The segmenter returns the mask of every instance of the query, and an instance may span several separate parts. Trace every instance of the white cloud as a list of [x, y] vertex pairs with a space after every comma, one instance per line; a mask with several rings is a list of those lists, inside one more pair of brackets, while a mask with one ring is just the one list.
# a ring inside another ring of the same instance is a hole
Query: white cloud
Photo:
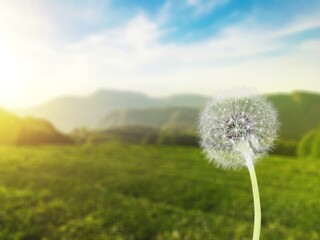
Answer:
[[156, 24], [150, 21], [142, 14], [134, 17], [134, 18], [122, 27], [109, 30], [96, 34], [85, 39], [67, 46], [68, 52], [77, 56], [81, 55], [80, 58], [96, 61], [109, 67], [124, 69], [134, 69], [158, 57], [160, 48], [157, 41], [162, 33]]
[[[294, 29], [295, 25], [302, 26], [303, 22], [296, 22], [281, 29], [270, 29], [248, 28], [242, 25], [226, 29], [217, 36], [204, 41], [187, 44], [164, 44], [158, 39], [163, 34], [160, 28], [143, 15], [139, 15], [123, 27], [108, 31], [89, 38], [77, 44], [73, 50], [92, 59], [92, 64], [97, 64], [102, 70], [95, 77], [103, 85], [118, 88], [126, 88], [145, 91], [154, 94], [159, 94], [188, 91], [189, 92], [196, 91], [204, 93], [209, 93], [213, 87], [236, 84], [247, 84], [255, 86], [265, 91], [279, 91], [283, 89], [289, 90], [299, 88], [314, 89], [316, 75], [319, 71], [318, 56], [311, 58], [307, 51], [318, 47], [318, 43], [306, 43], [295, 47], [296, 51], [290, 52], [290, 48], [280, 39], [292, 32], [287, 30]], [[285, 55], [276, 55], [270, 58], [264, 55], [285, 50]], [[303, 31], [310, 28], [308, 23], [305, 28], [299, 28]], [[282, 30], [284, 34], [274, 34]], [[111, 79], [119, 81], [108, 81]], [[298, 80], [303, 78], [303, 82]]]
[[289, 36], [309, 30], [320, 28], [320, 20], [319, 22], [320, 16], [320, 11], [318, 11], [306, 16], [300, 16], [298, 17], [289, 25], [277, 30], [274, 30], [270, 36], [271, 37], [276, 38]]

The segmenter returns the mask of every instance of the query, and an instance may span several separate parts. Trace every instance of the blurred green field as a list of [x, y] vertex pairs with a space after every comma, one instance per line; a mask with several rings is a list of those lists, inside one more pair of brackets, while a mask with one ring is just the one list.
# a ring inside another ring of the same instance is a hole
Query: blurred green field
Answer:
[[[186, 240], [237, 239], [252, 239], [253, 203], [249, 176], [245, 168], [239, 172], [219, 170], [205, 162], [198, 148], [190, 147], [144, 146], [114, 143], [114, 144], [91, 146], [17, 147], [0, 147], [0, 239], [10, 240], [14, 239], [35, 240], [39, 239], [84, 240], [156, 239], [161, 240], [182, 239]], [[256, 169], [260, 188], [263, 214], [261, 240], [295, 239], [308, 240], [320, 239], [320, 159], [300, 159], [285, 157], [271, 157], [260, 162]]]

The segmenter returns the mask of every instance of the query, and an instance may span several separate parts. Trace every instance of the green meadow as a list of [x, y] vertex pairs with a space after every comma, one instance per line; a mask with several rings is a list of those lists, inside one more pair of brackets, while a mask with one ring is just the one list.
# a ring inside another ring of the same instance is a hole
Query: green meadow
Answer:
[[[11, 240], [47, 240], [51, 239], [72, 240], [130, 240], [137, 239], [173, 240], [252, 239], [253, 203], [249, 176], [246, 169], [238, 171], [226, 171], [217, 169], [205, 161], [198, 147], [136, 145], [130, 144], [110, 143], [99, 145], [20, 147], [0, 147], [0, 239]], [[273, 156], [262, 160], [256, 165], [262, 204], [262, 223], [261, 240], [278, 240], [288, 239], [311, 240], [320, 239], [320, 159], [302, 159], [291, 157]]]

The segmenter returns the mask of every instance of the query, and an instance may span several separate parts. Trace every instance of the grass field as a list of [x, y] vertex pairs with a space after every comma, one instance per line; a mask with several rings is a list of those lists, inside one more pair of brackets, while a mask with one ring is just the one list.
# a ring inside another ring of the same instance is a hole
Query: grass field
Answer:
[[[219, 170], [208, 164], [202, 157], [198, 148], [111, 144], [95, 146], [35, 147], [0, 147], [0, 239], [8, 240], [15, 239], [35, 240], [39, 239], [86, 240], [155, 239], [160, 240], [182, 239], [186, 240], [237, 239], [251, 239], [253, 216], [253, 206], [250, 181], [246, 168], [238, 172]], [[263, 214], [261, 240], [299, 239], [304, 240], [320, 239], [320, 159], [297, 159], [278, 156], [265, 159], [258, 164], [256, 169], [260, 188]]]

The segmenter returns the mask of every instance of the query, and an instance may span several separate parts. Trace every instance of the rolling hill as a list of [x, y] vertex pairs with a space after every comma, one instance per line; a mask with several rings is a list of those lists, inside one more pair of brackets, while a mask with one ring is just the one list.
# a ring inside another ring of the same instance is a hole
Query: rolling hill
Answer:
[[315, 93], [303, 92], [296, 91], [289, 95], [283, 94], [278, 94], [270, 95], [269, 98], [274, 105], [278, 111], [280, 122], [281, 122], [280, 135], [286, 138], [300, 139], [304, 134], [320, 125], [320, 95]]
[[15, 115], [4, 110], [0, 108], [0, 144], [19, 145], [42, 144], [65, 143], [70, 143], [72, 142], [70, 138], [57, 131], [52, 124], [45, 120], [28, 117], [26, 118], [20, 118]]

